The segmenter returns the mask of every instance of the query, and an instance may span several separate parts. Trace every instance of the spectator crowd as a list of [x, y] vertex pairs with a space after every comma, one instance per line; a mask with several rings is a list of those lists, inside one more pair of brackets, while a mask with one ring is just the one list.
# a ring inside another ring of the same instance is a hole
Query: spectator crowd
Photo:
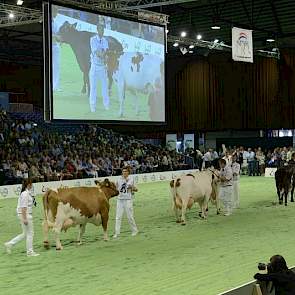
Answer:
[[218, 169], [218, 160], [222, 158], [226, 160], [227, 164], [231, 164], [231, 160], [234, 155], [237, 157], [237, 161], [240, 165], [241, 169], [241, 174], [246, 174], [250, 176], [260, 176], [264, 174], [266, 167], [280, 167], [295, 160], [291, 157], [295, 151], [292, 147], [278, 147], [273, 150], [268, 149], [264, 151], [261, 147], [255, 148], [249, 148], [245, 149], [243, 146], [239, 147], [227, 148], [223, 145], [221, 150], [218, 152], [213, 149], [209, 149], [203, 153], [199, 150], [189, 150], [186, 154], [194, 158], [195, 168], [202, 169], [213, 166]]
[[291, 161], [295, 161], [291, 156], [295, 151], [292, 147], [278, 147], [273, 150], [263, 150], [259, 147], [254, 149], [241, 147], [225, 148], [224, 144], [218, 152], [212, 148], [205, 151], [189, 149], [183, 154], [171, 151], [166, 148], [142, 143], [129, 136], [119, 135], [110, 130], [101, 129], [95, 125], [81, 125], [75, 128], [75, 132], [66, 132], [61, 129], [51, 128], [50, 124], [40, 125], [24, 120], [12, 119], [4, 110], [0, 110], [0, 173], [0, 185], [20, 183], [29, 176], [34, 182], [94, 177], [101, 177], [113, 175], [120, 175], [123, 166], [130, 166], [133, 173], [144, 173], [162, 171], [190, 169], [190, 168], [203, 169], [213, 166], [218, 168], [218, 160], [222, 158], [226, 160], [227, 164], [231, 164], [232, 155], [236, 155], [237, 161], [241, 167], [241, 174], [246, 174], [250, 176], [263, 175], [266, 167], [280, 167]]
[[101, 129], [94, 125], [80, 125], [75, 132], [65, 132], [61, 130], [52, 129], [49, 124], [42, 126], [38, 126], [30, 121], [20, 120], [13, 120], [5, 111], [1, 111], [0, 116], [0, 140], [1, 148], [0, 152], [2, 179], [2, 184], [8, 184], [21, 183], [23, 179], [30, 177], [34, 182], [43, 181], [49, 181], [63, 179], [71, 179], [89, 177], [100, 177], [112, 175], [120, 175], [122, 167], [129, 165], [134, 173], [146, 173], [156, 171], [177, 170], [189, 168], [184, 162], [184, 156], [173, 151], [169, 151], [165, 148], [157, 147], [137, 141], [132, 137], [120, 135], [115, 133], [110, 130]]

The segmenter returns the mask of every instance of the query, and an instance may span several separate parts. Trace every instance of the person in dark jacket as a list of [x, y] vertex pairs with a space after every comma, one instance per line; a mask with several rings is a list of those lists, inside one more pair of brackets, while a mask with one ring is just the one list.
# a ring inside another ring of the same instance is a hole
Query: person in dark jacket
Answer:
[[285, 259], [280, 255], [275, 255], [270, 258], [270, 263], [268, 266], [268, 273], [264, 274], [256, 273], [253, 277], [259, 281], [272, 282], [275, 288], [275, 295], [295, 295], [295, 273], [288, 269]]

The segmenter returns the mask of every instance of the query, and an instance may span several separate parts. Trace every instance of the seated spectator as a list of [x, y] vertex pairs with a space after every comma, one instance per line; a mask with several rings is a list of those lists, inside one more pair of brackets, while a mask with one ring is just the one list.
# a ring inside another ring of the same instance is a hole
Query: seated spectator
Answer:
[[32, 163], [31, 167], [30, 167], [28, 175], [30, 179], [34, 182], [44, 181], [44, 177], [39, 171], [37, 167], [38, 167], [37, 163]]

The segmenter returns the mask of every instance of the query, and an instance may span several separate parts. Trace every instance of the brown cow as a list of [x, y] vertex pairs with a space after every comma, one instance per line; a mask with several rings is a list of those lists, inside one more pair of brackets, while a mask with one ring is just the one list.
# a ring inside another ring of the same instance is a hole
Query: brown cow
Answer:
[[102, 182], [95, 181], [97, 187], [86, 187], [66, 188], [58, 189], [57, 191], [51, 190], [47, 191], [43, 198], [43, 202], [45, 218], [43, 223], [44, 243], [44, 248], [49, 248], [48, 235], [49, 228], [52, 228], [55, 233], [56, 239], [56, 250], [61, 250], [62, 246], [60, 240], [60, 233], [63, 229], [65, 231], [70, 227], [80, 225], [79, 233], [77, 241], [81, 245], [82, 236], [85, 231], [86, 223], [91, 223], [97, 225], [103, 224], [102, 225], [104, 232], [104, 240], [108, 240], [107, 231], [107, 226], [109, 215], [109, 199], [119, 194], [115, 184], [106, 179]]

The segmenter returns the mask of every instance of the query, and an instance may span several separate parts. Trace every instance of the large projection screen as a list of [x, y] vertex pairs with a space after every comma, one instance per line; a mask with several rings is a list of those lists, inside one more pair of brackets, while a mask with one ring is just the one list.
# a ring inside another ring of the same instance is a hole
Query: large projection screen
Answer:
[[51, 54], [49, 58], [51, 69], [49, 92], [52, 97], [52, 119], [72, 120], [113, 121], [165, 122], [165, 28], [159, 26], [106, 16], [56, 5], [51, 5], [51, 27]]

